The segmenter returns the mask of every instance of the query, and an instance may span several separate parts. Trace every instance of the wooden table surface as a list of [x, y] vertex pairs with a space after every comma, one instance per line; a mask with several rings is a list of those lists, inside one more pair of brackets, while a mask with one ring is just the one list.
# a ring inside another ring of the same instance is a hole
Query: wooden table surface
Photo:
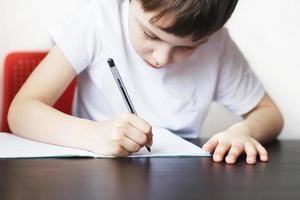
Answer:
[[[91, 159], [85, 158], [77, 159], [73, 158], [63, 159], [0, 159], [0, 200], [7, 200], [23, 199], [38, 200], [57, 199], [72, 200], [112, 200], [125, 199], [136, 200], [159, 199], [165, 200], [216, 199], [269, 199], [273, 200], [280, 199], [290, 200], [295, 199], [300, 199], [300, 140], [282, 140], [271, 143], [268, 148], [270, 155], [270, 161], [266, 163], [259, 162], [255, 165], [247, 165], [241, 158], [236, 165], [230, 165], [223, 163], [213, 163], [210, 157], [176, 158], [143, 158], [121, 159]], [[202, 144], [201, 140], [192, 140], [197, 144]]]

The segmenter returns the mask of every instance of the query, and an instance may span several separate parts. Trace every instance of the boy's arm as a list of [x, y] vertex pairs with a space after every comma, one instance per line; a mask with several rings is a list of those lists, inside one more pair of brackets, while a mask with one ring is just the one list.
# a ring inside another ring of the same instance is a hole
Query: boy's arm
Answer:
[[262, 143], [265, 143], [270, 141], [276, 137], [281, 131], [283, 127], [283, 118], [279, 110], [272, 100], [269, 96], [270, 95], [266, 94], [260, 103], [251, 111], [244, 115], [243, 116], [244, 120], [241, 123], [245, 124], [250, 130], [251, 132], [251, 136], [258, 141]]
[[63, 113], [51, 107], [61, 95], [76, 75], [76, 73], [71, 65], [57, 46], [55, 46], [29, 77], [15, 97], [10, 107], [8, 115], [8, 121], [11, 131], [17, 135], [42, 142], [64, 146], [83, 149], [106, 155], [124, 156], [137, 151], [145, 145], [151, 146], [152, 138], [151, 126], [143, 120], [136, 116], [131, 114], [123, 114], [101, 122], [92, 121], [71, 116]]
[[275, 138], [280, 132], [283, 126], [283, 119], [281, 114], [277, 107], [268, 95], [266, 95], [257, 106], [251, 111], [243, 116], [245, 119], [242, 121], [235, 124], [226, 130], [222, 132], [215, 135], [202, 146], [205, 151], [214, 152], [213, 157], [214, 161], [219, 162], [224, 159], [227, 163], [231, 164], [235, 163], [238, 157], [244, 152], [245, 152], [247, 156], [246, 161], [250, 164], [255, 164], [257, 155], [259, 155], [261, 161], [268, 161], [268, 154], [265, 148], [260, 144], [263, 143], [268, 142]]
[[46, 57], [32, 73], [17, 94], [11, 104], [8, 115], [8, 121], [10, 128], [16, 135], [48, 143], [71, 147], [79, 147], [83, 148], [82, 143], [84, 138], [82, 134], [83, 132], [81, 129], [90, 123], [86, 120], [81, 120], [58, 111], [51, 107], [76, 75], [74, 70], [64, 57], [56, 45]]

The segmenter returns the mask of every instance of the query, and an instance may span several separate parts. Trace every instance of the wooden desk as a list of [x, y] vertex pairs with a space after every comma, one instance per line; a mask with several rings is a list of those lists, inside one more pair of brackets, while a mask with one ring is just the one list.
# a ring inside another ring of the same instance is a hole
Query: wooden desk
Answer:
[[[195, 199], [199, 200], [212, 199], [264, 199], [284, 199], [289, 200], [300, 199], [300, 140], [294, 141], [285, 140], [272, 142], [268, 147], [271, 160], [267, 163], [260, 162], [255, 165], [246, 165], [242, 159], [235, 165], [228, 165], [224, 163], [213, 163], [209, 157], [199, 158], [163, 158], [141, 159], [26, 159], [0, 160], [0, 200], [6, 200], [22, 199], [39, 200], [55, 199], [74, 200], [123, 200], [127, 199], [134, 200], [145, 200], [150, 199], [173, 200], [179, 199], [184, 200]], [[194, 140], [195, 143], [199, 144], [202, 142]]]

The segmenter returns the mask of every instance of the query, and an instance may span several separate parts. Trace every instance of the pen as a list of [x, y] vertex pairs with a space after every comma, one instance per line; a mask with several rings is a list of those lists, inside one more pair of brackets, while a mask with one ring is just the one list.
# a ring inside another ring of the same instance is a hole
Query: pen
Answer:
[[[112, 58], [109, 58], [107, 62], [108, 62], [109, 66], [114, 78], [119, 89], [125, 102], [127, 109], [133, 114], [137, 115], [137, 114], [134, 108], [130, 98], [128, 94], [124, 84], [119, 73], [115, 64]], [[146, 146], [148, 152], [152, 152], [151, 151], [150, 147]]]

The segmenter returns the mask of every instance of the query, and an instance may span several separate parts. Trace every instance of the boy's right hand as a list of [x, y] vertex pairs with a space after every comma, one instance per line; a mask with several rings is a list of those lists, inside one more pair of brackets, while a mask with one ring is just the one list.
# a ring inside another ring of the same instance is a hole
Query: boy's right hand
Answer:
[[133, 114], [129, 113], [124, 113], [110, 119], [100, 122], [95, 122], [88, 130], [87, 134], [89, 134], [86, 138], [84, 146], [85, 146], [85, 149], [102, 155], [115, 156], [127, 156], [135, 152], [138, 152], [143, 146], [152, 146], [152, 137], [153, 137], [151, 125], [139, 117]]

